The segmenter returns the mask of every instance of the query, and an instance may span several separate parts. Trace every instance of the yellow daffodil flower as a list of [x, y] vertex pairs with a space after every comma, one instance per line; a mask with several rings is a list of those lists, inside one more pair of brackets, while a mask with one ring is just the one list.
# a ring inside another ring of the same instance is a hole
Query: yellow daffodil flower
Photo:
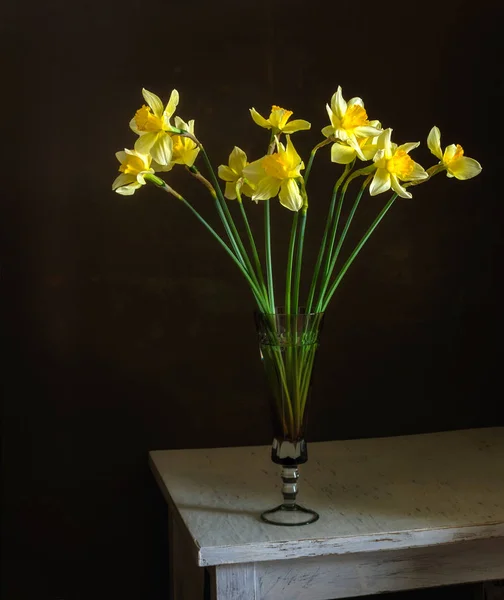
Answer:
[[304, 168], [304, 164], [295, 149], [288, 134], [287, 136], [287, 147], [279, 143], [277, 152], [263, 157], [251, 163], [243, 169], [243, 174], [254, 186], [252, 197], [253, 201], [265, 200], [279, 195], [280, 204], [292, 211], [299, 211], [303, 205], [303, 199], [296, 180], [301, 177], [300, 171]]
[[161, 165], [168, 165], [172, 157], [172, 140], [169, 132], [176, 132], [176, 130], [170, 123], [170, 119], [175, 111], [179, 101], [179, 95], [177, 90], [173, 90], [165, 108], [159, 97], [143, 88], [142, 92], [144, 99], [148, 106], [144, 105], [136, 112], [133, 118], [130, 122], [130, 127], [139, 137], [135, 144], [135, 150], [142, 154], [150, 154], [155, 161]]
[[382, 131], [381, 127], [374, 126], [369, 120], [362, 99], [358, 97], [354, 97], [347, 102], [343, 99], [341, 86], [338, 86], [336, 93], [332, 96], [331, 105], [326, 105], [327, 111], [332, 125], [322, 128], [322, 134], [327, 137], [334, 137], [350, 146], [361, 160], [367, 160], [358, 141], [361, 138], [366, 138], [378, 136]]
[[400, 197], [407, 198], [413, 197], [404, 187], [400, 185], [399, 181], [420, 181], [428, 178], [428, 175], [422, 167], [411, 159], [408, 154], [410, 151], [419, 146], [420, 142], [412, 143], [407, 143], [400, 146], [391, 142], [391, 137], [392, 129], [387, 129], [380, 136], [378, 143], [380, 149], [375, 153], [374, 160], [376, 170], [369, 189], [372, 196], [388, 191], [391, 187]]
[[272, 129], [274, 134], [279, 133], [291, 134], [303, 130], [308, 130], [311, 128], [311, 124], [304, 120], [295, 120], [288, 122], [293, 113], [292, 111], [287, 110], [273, 104], [268, 120], [263, 117], [253, 108], [250, 109], [250, 113], [255, 123], [261, 127], [268, 129]]
[[429, 134], [427, 142], [429, 148], [433, 155], [440, 159], [441, 163], [446, 170], [448, 177], [454, 177], [460, 180], [466, 180], [474, 177], [480, 173], [482, 168], [479, 162], [474, 159], [464, 156], [464, 149], [459, 145], [452, 144], [446, 147], [443, 154], [440, 142], [441, 137], [439, 128], [434, 126]]
[[[182, 164], [191, 167], [194, 163], [197, 156], [200, 150], [199, 146], [193, 140], [188, 137], [180, 135], [172, 135], [172, 163], [177, 164]], [[191, 120], [187, 123], [177, 116], [175, 118], [175, 126], [180, 129], [187, 131], [194, 136], [194, 120]]]
[[[333, 144], [331, 148], [331, 161], [340, 164], [348, 164], [358, 157], [362, 160], [361, 156], [358, 156], [357, 152], [353, 146], [338, 141]], [[357, 141], [365, 160], [372, 160], [378, 148], [378, 142], [379, 136], [373, 136], [375, 137], [359, 138]], [[375, 120], [369, 121], [369, 125], [381, 130], [381, 125], [379, 121]]]
[[124, 151], [117, 152], [116, 156], [120, 163], [119, 171], [122, 173], [114, 180], [111, 189], [122, 195], [132, 195], [139, 188], [146, 183], [144, 175], [148, 173], [154, 173], [154, 169], [151, 166], [151, 156], [142, 154], [134, 150], [125, 149]]
[[232, 200], [237, 198], [236, 190], [236, 186], [241, 184], [241, 193], [249, 197], [252, 197], [254, 192], [249, 182], [245, 181], [243, 171], [248, 164], [247, 157], [244, 151], [235, 146], [229, 157], [228, 166], [224, 165], [220, 165], [218, 168], [218, 174], [221, 179], [226, 182], [225, 187], [225, 197]]

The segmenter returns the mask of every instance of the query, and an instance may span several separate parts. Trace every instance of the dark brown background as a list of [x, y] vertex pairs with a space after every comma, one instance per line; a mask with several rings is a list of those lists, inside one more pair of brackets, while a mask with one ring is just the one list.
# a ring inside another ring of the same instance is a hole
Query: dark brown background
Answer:
[[[204, 2], [69, 2], [52, 0], [5, 6], [2, 16], [3, 66], [2, 257], [1, 271], [5, 351], [3, 566], [4, 599], [164, 598], [166, 593], [166, 522], [163, 502], [147, 469], [148, 449], [269, 443], [270, 433], [251, 315], [253, 305], [247, 287], [221, 250], [176, 200], [150, 188], [125, 199], [109, 191], [118, 166], [113, 152], [134, 142], [127, 123], [140, 103], [142, 85], [166, 98], [174, 86], [181, 92], [180, 116], [192, 118], [216, 165], [225, 161], [234, 143], [258, 157], [266, 138], [247, 115], [250, 105], [265, 114], [273, 102], [294, 110], [296, 117], [313, 121], [312, 132], [297, 134], [298, 149], [306, 154], [326, 123], [325, 104], [340, 83], [346, 97], [363, 96], [370, 116], [394, 128], [397, 141], [424, 140], [433, 123], [441, 127], [444, 143], [458, 142], [485, 166], [481, 177], [464, 183], [440, 177], [414, 192], [414, 199], [397, 202], [348, 275], [329, 309], [316, 378], [310, 436], [314, 440], [401, 434], [503, 424], [501, 384], [502, 294], [498, 286], [502, 264], [502, 193], [497, 179], [501, 146], [502, 79], [497, 59], [501, 45], [502, 11], [495, 2], [379, 3], [233, 1]], [[307, 265], [313, 262], [336, 169], [325, 154], [316, 163], [310, 185], [311, 206], [307, 238]], [[180, 171], [171, 180], [215, 222], [208, 197]], [[275, 257], [284, 256], [289, 214], [274, 206]], [[384, 196], [365, 200], [355, 226], [354, 240], [384, 203]], [[415, 159], [426, 166], [433, 163], [424, 142]]]

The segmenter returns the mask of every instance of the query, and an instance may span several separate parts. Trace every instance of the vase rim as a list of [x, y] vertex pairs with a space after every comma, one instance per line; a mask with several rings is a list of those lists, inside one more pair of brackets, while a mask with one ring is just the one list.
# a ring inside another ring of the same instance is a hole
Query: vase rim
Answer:
[[288, 316], [301, 316], [305, 317], [308, 316], [312, 316], [323, 315], [325, 311], [314, 311], [307, 313], [305, 311], [305, 307], [300, 307], [297, 313], [292, 312], [288, 313], [285, 311], [285, 307], [281, 306], [275, 308], [275, 312], [267, 312], [255, 309], [256, 313], [261, 315]]

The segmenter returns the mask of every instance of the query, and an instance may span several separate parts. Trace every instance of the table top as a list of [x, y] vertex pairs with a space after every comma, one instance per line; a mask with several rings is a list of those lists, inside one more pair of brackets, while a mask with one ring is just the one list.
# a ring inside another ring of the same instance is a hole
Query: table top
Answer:
[[311, 525], [290, 527], [269, 525], [259, 521], [260, 512], [281, 503], [280, 467], [270, 461], [270, 446], [150, 451], [151, 468], [167, 501], [179, 513], [193, 540], [198, 564], [203, 566], [426, 546], [468, 540], [504, 536], [504, 427], [475, 429], [395, 437], [308, 443], [309, 461], [300, 467], [298, 502], [320, 513], [319, 521]]

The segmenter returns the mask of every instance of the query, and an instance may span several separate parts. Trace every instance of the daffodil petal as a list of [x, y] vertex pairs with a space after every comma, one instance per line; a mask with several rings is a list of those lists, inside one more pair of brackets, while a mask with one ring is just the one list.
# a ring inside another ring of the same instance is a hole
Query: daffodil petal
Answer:
[[391, 186], [391, 180], [390, 173], [385, 169], [377, 169], [369, 187], [369, 191], [371, 196], [375, 196], [381, 193], [383, 193], [389, 190]]
[[333, 113], [332, 109], [330, 105], [326, 103], [326, 110], [329, 118], [332, 124]]
[[182, 162], [182, 164], [184, 164], [189, 167], [192, 167], [199, 153], [200, 149], [199, 147], [195, 147], [187, 150], [183, 153]]
[[227, 182], [225, 185], [225, 190], [224, 195], [227, 199], [232, 200], [236, 199], [237, 198], [236, 191], [236, 183], [234, 182]]
[[323, 135], [326, 137], [330, 137], [334, 135], [335, 133], [335, 128], [332, 126], [325, 126], [321, 131], [322, 135]]
[[243, 170], [243, 176], [252, 182], [252, 184], [256, 184], [262, 179], [266, 176], [262, 163], [264, 157], [253, 162], [246, 166]]
[[117, 194], [124, 195], [130, 195], [134, 194], [136, 190], [140, 188], [142, 186], [137, 182], [136, 181], [132, 183], [124, 186], [119, 187], [115, 190]]
[[174, 121], [175, 127], [179, 128], [177, 129], [182, 129], [186, 131], [189, 131], [189, 126], [183, 119], [178, 116], [174, 116]]
[[167, 134], [163, 132], [158, 133], [158, 138], [155, 144], [151, 147], [150, 152], [153, 159], [158, 163], [162, 165], [167, 165], [171, 162], [173, 145], [171, 137]]
[[305, 130], [309, 130], [312, 124], [305, 120], [297, 119], [299, 120], [294, 120], [288, 123], [282, 130], [285, 134], [290, 134], [298, 131]]
[[255, 200], [265, 200], [277, 196], [279, 191], [281, 182], [277, 179], [272, 177], [266, 176], [258, 182], [253, 194], [252, 199]]
[[375, 156], [378, 149], [376, 144], [371, 143], [369, 144], [364, 144], [361, 148], [362, 153], [366, 161], [367, 160], [373, 160]]
[[293, 168], [298, 168], [302, 162], [302, 160], [298, 153], [297, 153], [289, 135], [287, 135], [287, 144], [285, 152], [286, 152], [286, 157], [289, 165]]
[[427, 140], [427, 144], [429, 149], [433, 155], [442, 160], [442, 152], [440, 142], [441, 137], [440, 136], [440, 131], [438, 127], [434, 126], [431, 130], [428, 136]]
[[335, 130], [335, 137], [343, 142], [347, 142], [349, 137], [348, 133], [345, 129], [341, 128], [339, 128]]
[[140, 135], [140, 131], [137, 127], [136, 124], [136, 120], [134, 116], [130, 121], [129, 124], [130, 129], [135, 133], [135, 134]]
[[454, 157], [457, 152], [457, 146], [454, 144], [450, 144], [452, 145], [447, 146], [444, 152], [442, 159], [444, 163], [448, 165]]
[[163, 113], [163, 105], [161, 99], [155, 94], [151, 92], [144, 88], [142, 90], [142, 94], [145, 101], [151, 109], [156, 117], [161, 118]]
[[165, 117], [169, 119], [174, 113], [178, 105], [179, 101], [179, 93], [175, 88], [171, 93], [169, 100], [165, 108], [164, 113]]
[[412, 198], [412, 194], [405, 189], [405, 188], [401, 186], [397, 177], [395, 174], [390, 174], [390, 180], [391, 186], [395, 193], [401, 197], [406, 198]]
[[295, 212], [299, 211], [303, 205], [303, 199], [299, 190], [299, 188], [295, 180], [291, 179], [288, 179], [283, 181], [280, 188], [279, 199], [281, 204], [288, 209]]
[[263, 117], [253, 108], [251, 108], [250, 111], [251, 116], [255, 123], [261, 127], [268, 129], [272, 128], [271, 127], [271, 124]]
[[136, 181], [136, 179], [135, 175], [121, 173], [114, 181], [112, 185], [112, 190], [116, 190], [118, 188], [122, 186], [127, 185], [135, 181]]
[[449, 166], [449, 172], [455, 177], [460, 180], [466, 180], [472, 178], [476, 176], [481, 172], [482, 168], [479, 162], [474, 159], [467, 157], [463, 156], [451, 162]]
[[228, 182], [235, 182], [238, 178], [237, 174], [229, 167], [225, 165], [220, 165], [218, 168], [218, 175], [221, 180]]
[[248, 183], [244, 183], [241, 190], [242, 195], [245, 195], [250, 198], [252, 197], [254, 193], [254, 189]]
[[141, 155], [140, 154], [144, 155], [141, 157], [144, 162], [145, 162], [145, 158], [147, 155], [148, 154], [138, 152], [137, 150], [130, 150], [132, 149], [125, 148], [124, 151], [126, 155], [137, 156]]
[[151, 166], [155, 173], [156, 172], [167, 172], [172, 170], [174, 166], [174, 162], [171, 162], [167, 165], [162, 165], [153, 160], [151, 163]]
[[347, 145], [348, 144], [354, 150], [356, 154], [361, 160], [365, 161], [366, 159], [358, 142], [354, 134], [352, 133], [348, 133]]
[[145, 134], [140, 136], [136, 141], [134, 147], [136, 151], [142, 154], [149, 154], [152, 147], [156, 142], [158, 138], [158, 132], [149, 132]]
[[142, 185], [146, 185], [146, 183], [144, 177], [144, 173], [138, 173], [136, 177], [137, 182]]
[[355, 128], [354, 131], [356, 137], [361, 138], [370, 137], [374, 137], [379, 136], [382, 132], [382, 130], [376, 127], [371, 126], [367, 125], [363, 125]]
[[336, 92], [333, 96], [331, 100], [331, 107], [333, 111], [339, 119], [343, 118], [347, 110], [347, 104], [342, 95], [342, 89], [339, 85]]
[[115, 155], [118, 160], [121, 164], [126, 160], [127, 155], [125, 151], [117, 151]]
[[238, 147], [236, 145], [229, 156], [229, 163], [230, 168], [238, 174], [241, 175], [242, 172], [247, 163], [247, 157], [244, 151]]
[[397, 149], [398, 151], [401, 150], [407, 153], [408, 153], [419, 146], [421, 142], [410, 142], [412, 143], [407, 143], [400, 145]]
[[392, 150], [391, 135], [393, 130], [390, 127], [381, 133], [378, 139], [377, 144], [378, 142], [378, 147], [384, 149], [384, 158], [389, 159], [392, 157], [392, 153], [393, 149]]
[[[373, 158], [374, 163], [377, 164], [385, 160], [385, 150], [383, 149], [378, 149], [375, 154]], [[380, 166], [377, 168], [381, 168]]]
[[331, 148], [331, 161], [338, 164], [348, 164], [354, 160], [356, 156], [356, 152], [354, 148], [343, 144], [338, 143], [334, 143]]
[[428, 174], [427, 173], [421, 165], [415, 162], [413, 164], [413, 168], [410, 174], [404, 181], [408, 181], [423, 180], [428, 178]]
[[347, 106], [349, 109], [351, 106], [358, 105], [364, 108], [364, 103], [362, 99], [359, 97], [354, 97], [348, 101]]

